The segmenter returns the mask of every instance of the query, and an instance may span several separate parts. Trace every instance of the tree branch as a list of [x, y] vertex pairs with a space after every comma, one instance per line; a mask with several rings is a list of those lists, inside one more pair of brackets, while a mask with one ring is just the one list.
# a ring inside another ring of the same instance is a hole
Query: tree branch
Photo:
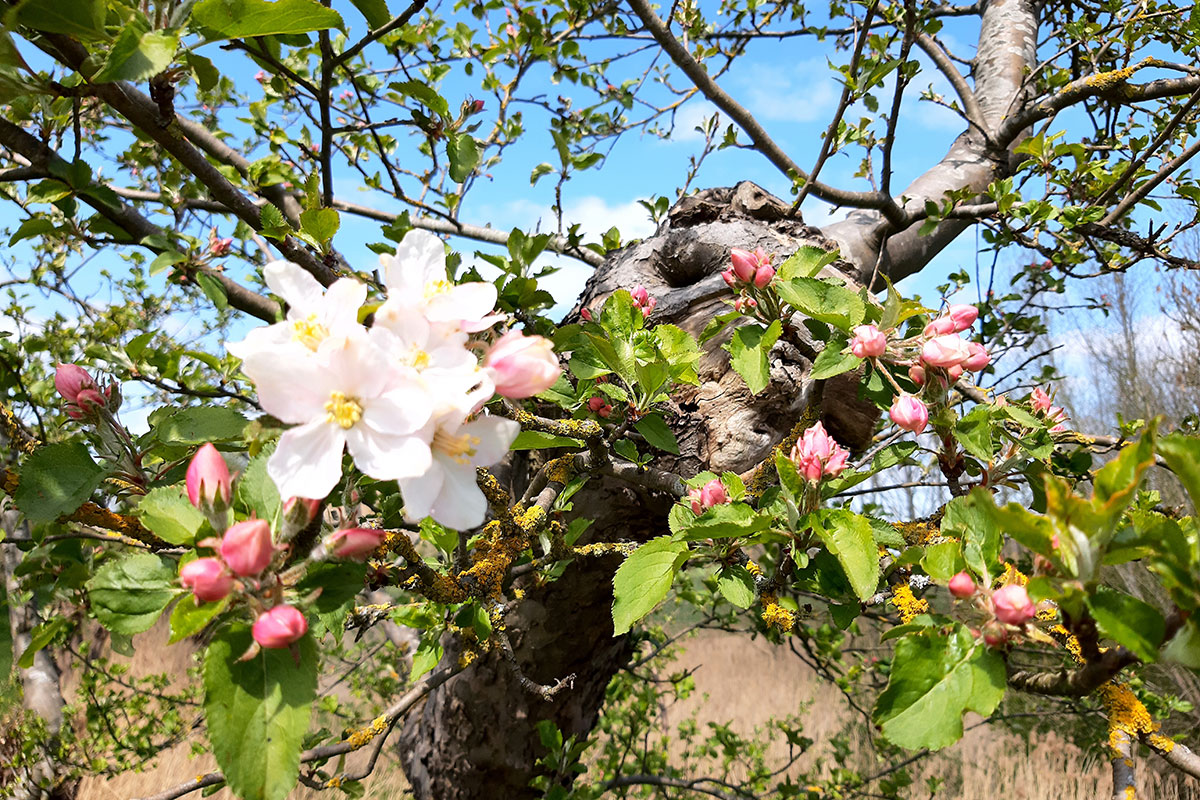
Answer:
[[988, 132], [983, 111], [974, 92], [939, 43], [932, 37], [924, 33], [917, 33], [916, 44], [921, 48], [950, 83], [962, 103], [967, 120], [986, 136]]
[[1007, 678], [1009, 686], [1028, 693], [1068, 697], [1083, 697], [1110, 680], [1126, 667], [1139, 661], [1133, 653], [1122, 647], [1115, 647], [1101, 653], [1099, 657], [1076, 669], [1062, 669], [1054, 671], [1024, 670], [1010, 670]]

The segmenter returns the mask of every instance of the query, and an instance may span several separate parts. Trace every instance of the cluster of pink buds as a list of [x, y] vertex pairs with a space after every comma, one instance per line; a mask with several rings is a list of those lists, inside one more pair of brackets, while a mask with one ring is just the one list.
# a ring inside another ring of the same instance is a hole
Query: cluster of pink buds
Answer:
[[121, 400], [120, 394], [115, 384], [111, 383], [101, 386], [87, 371], [75, 364], [58, 364], [56, 370], [54, 381], [56, 390], [66, 402], [64, 412], [74, 420], [94, 419], [104, 411], [114, 412], [119, 408]]
[[723, 483], [718, 479], [713, 479], [702, 487], [689, 489], [688, 494], [693, 512], [698, 515], [715, 506], [728, 503], [730, 499]]
[[228, 255], [232, 249], [233, 239], [230, 237], [219, 237], [214, 228], [210, 235], [208, 250], [209, 254], [213, 257], [222, 257]]
[[761, 246], [752, 251], [735, 248], [731, 249], [731, 266], [721, 273], [722, 278], [731, 289], [739, 295], [734, 302], [734, 309], [740, 313], [755, 317], [761, 301], [767, 299], [763, 292], [772, 282], [776, 274], [775, 270], [770, 264], [770, 257]]
[[984, 625], [981, 632], [986, 644], [990, 647], [1002, 647], [1029, 622], [1036, 616], [1037, 609], [1024, 586], [1016, 583], [1005, 585], [994, 591], [980, 590], [969, 573], [963, 570], [951, 578], [948, 588], [953, 597], [962, 600], [976, 598], [977, 602], [991, 617]]
[[1048, 393], [1039, 386], [1032, 391], [1029, 401], [1035, 413], [1044, 417], [1047, 421], [1053, 424], [1049, 431], [1055, 433], [1065, 431], [1068, 418], [1065, 409], [1059, 406], [1052, 405], [1052, 399]]
[[650, 296], [647, 289], [643, 286], [639, 284], [631, 291], [631, 295], [634, 306], [640, 309], [644, 318], [649, 317], [657, 303], [657, 299]]
[[483, 368], [495, 384], [495, 391], [502, 396], [512, 399], [521, 399], [531, 397], [549, 388], [556, 382], [562, 371], [551, 341], [542, 336], [527, 336], [517, 330], [510, 330], [491, 347], [483, 361]]
[[838, 444], [825, 430], [820, 421], [807, 429], [793, 447], [790, 454], [790, 460], [795, 464], [800, 475], [810, 482], [818, 482], [824, 477], [837, 477], [847, 466], [849, 452]]
[[968, 329], [978, 317], [978, 310], [975, 306], [963, 304], [950, 305], [945, 313], [931, 321], [926, 327], [923, 334], [926, 339], [920, 353], [920, 364], [910, 369], [910, 376], [919, 386], [925, 382], [928, 368], [943, 370], [950, 381], [957, 380], [965, 371], [976, 372], [983, 370], [990, 362], [990, 356], [982, 345], [962, 339], [959, 334]]
[[607, 418], [613, 413], [613, 406], [607, 402], [605, 398], [599, 395], [590, 398], [587, 403], [588, 409], [602, 418]]

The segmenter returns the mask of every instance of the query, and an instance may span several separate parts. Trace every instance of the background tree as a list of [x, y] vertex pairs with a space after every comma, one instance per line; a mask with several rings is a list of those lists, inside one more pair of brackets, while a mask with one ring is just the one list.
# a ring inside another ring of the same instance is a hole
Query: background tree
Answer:
[[[255, 410], [255, 391], [221, 344], [283, 311], [264, 289], [262, 266], [278, 254], [326, 286], [353, 275], [380, 298], [381, 275], [341, 254], [354, 217], [378, 223], [367, 247], [386, 254], [413, 228], [449, 235], [456, 249], [487, 243], [476, 265], [450, 262], [458, 282], [495, 275], [499, 311], [571, 354], [571, 380], [526, 408], [492, 405], [547, 443], [576, 445], [571, 473], [539, 454], [514, 456], [486, 487], [505, 540], [425, 530], [448, 544], [435, 567], [402, 546], [369, 584], [405, 588], [433, 604], [413, 671], [439, 665], [393, 699], [379, 726], [398, 729], [405, 769], [418, 797], [528, 796], [546, 746], [536, 724], [547, 719], [569, 737], [588, 733], [614, 671], [631, 657], [631, 640], [610, 634], [613, 571], [634, 545], [662, 535], [688, 480], [706, 471], [744, 475], [759, 506], [732, 531], [768, 572], [761, 582], [740, 578], [776, 629], [796, 624], [781, 604], [809, 566], [755, 537], [770, 515], [763, 484], [776, 483], [774, 453], [820, 421], [848, 448], [870, 454], [877, 413], [901, 387], [842, 353], [856, 324], [870, 320], [898, 334], [913, 306], [886, 306], [856, 292], [923, 273], [946, 246], [973, 228], [988, 249], [1024, 248], [1036, 260], [1007, 291], [988, 286], [979, 327], [991, 351], [1020, 350], [1041, 331], [1033, 298], [1149, 259], [1170, 270], [1195, 266], [1171, 247], [1194, 223], [1146, 223], [1165, 189], [1194, 204], [1198, 192], [1186, 166], [1196, 150], [1196, 16], [1190, 8], [1141, 4], [926, 3], [683, 5], [656, 10], [647, 3], [483, 4], [218, 0], [148, 2], [27, 0], [6, 4], [0, 59], [5, 190], [19, 214], [10, 238], [9, 316], [15, 332], [2, 342], [10, 453], [29, 452], [4, 481], [35, 529], [4, 544], [27, 554], [7, 572], [34, 595], [8, 593], [16, 633], [46, 647], [68, 635], [58, 617], [24, 631], [19, 609], [71, 600], [101, 616], [96, 575], [128, 546], [171, 552], [197, 532], [173, 542], [146, 520], [147, 493], [178, 482], [189, 451], [206, 439], [254, 458], [277, 430], [268, 418], [246, 428], [198, 410]], [[1010, 660], [1009, 684], [1026, 691], [1088, 696], [1174, 639], [1174, 657], [1194, 646], [1194, 533], [1140, 501], [1126, 530], [1171, 526], [1170, 607], [1147, 618], [1160, 635], [1146, 645], [1057, 579], [1081, 576], [1031, 532], [1020, 543], [1052, 564], [1037, 590], [1066, 608], [1063, 633], [1082, 647], [1077, 669], [1044, 672]], [[564, 211], [571, 181], [601, 166], [624, 134], [668, 135], [676, 112], [701, 97], [720, 113], [700, 125], [701, 143], [675, 195], [646, 202], [659, 225], [653, 236], [625, 246], [615, 229], [590, 243]], [[950, 497], [1000, 478], [1040, 488], [1047, 473], [1087, 478], [1087, 452], [1053, 455], [1047, 440], [1004, 456], [1006, 426], [1047, 436], [1045, 420], [998, 410], [976, 386], [960, 382], [961, 417], [945, 404], [931, 456]], [[831, 66], [844, 88], [816, 152], [789, 149], [720, 84], [748, 52], [780, 62], [831, 41]], [[150, 437], [123, 450], [136, 462], [116, 475], [95, 465], [52, 398], [51, 365], [84, 358], [151, 402], [198, 408], [194, 416], [152, 413]], [[653, 296], [654, 354], [636, 357], [666, 373], [596, 383], [615, 367], [603, 347], [550, 320], [547, 252], [596, 269], [568, 322], [588, 311], [612, 341], [647, 342], [638, 321], [614, 321]], [[491, 229], [472, 203], [489, 174], [554, 181], [554, 231]], [[951, 87], [953, 99], [926, 90], [921, 98], [960, 116], [963, 133], [897, 187], [896, 145], [933, 75]], [[703, 335], [727, 310], [729, 252], [763, 247], [783, 275], [736, 329]], [[786, 202], [750, 183], [692, 194], [705, 161], [744, 151], [779, 173], [795, 196]], [[855, 614], [906, 583], [881, 579], [870, 534], [871, 569], [859, 574], [843, 560], [825, 567], [862, 585], [816, 591]], [[1131, 503], [1153, 445], [1148, 436], [1095, 487], [1097, 508]], [[1112, 687], [1104, 694], [1118, 750], [1137, 738], [1196, 775], [1195, 758], [1114, 715], [1133, 696]], [[363, 482], [340, 498], [344, 514], [364, 503], [384, 521], [400, 521], [395, 489]], [[276, 797], [293, 772], [277, 777], [212, 774], [165, 793], [174, 797], [226, 779]], [[511, 510], [514, 502], [593, 523], [569, 549], [548, 517], [531, 522]], [[346, 782], [325, 767], [353, 738], [306, 748], [304, 780]], [[504, 542], [503, 597], [463, 580]], [[810, 228], [800, 216], [818, 201], [852, 211], [842, 220]], [[855, 179], [840, 187], [822, 179], [834, 157], [862, 159]], [[738, 547], [697, 550], [723, 572], [746, 568]], [[338, 196], [341, 179], [372, 188], [375, 207]], [[1095, 553], [1103, 556], [1117, 522], [1097, 510]], [[1178, 470], [1191, 446], [1171, 439], [1158, 456]], [[1117, 440], [1059, 436], [1059, 445], [1113, 445]], [[995, 669], [994, 653], [971, 644], [978, 669]], [[909, 659], [931, 642], [919, 631], [905, 639]], [[857, 516], [835, 516], [832, 530], [863, 530]], [[1113, 763], [1118, 790], [1129, 779], [1122, 750]], [[709, 340], [703, 356], [673, 329]], [[548, 130], [553, 148], [546, 159], [533, 131]], [[105, 539], [99, 552], [81, 547], [80, 533]], [[262, 100], [244, 91], [257, 68]], [[981, 577], [996, 565], [964, 561]], [[820, 268], [835, 283], [807, 284]], [[614, 420], [592, 413], [614, 403]], [[143, 524], [121, 515], [138, 506]]]

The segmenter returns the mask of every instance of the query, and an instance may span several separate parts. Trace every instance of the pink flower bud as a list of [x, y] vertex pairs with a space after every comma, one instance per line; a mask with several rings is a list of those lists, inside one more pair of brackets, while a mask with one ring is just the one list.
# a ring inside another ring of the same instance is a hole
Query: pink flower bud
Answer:
[[209, 240], [209, 253], [213, 256], [218, 257], [226, 255], [231, 251], [233, 238], [221, 238], [214, 236]]
[[956, 304], [950, 306], [946, 311], [944, 316], [950, 318], [954, 324], [954, 328], [953, 332], [959, 332], [968, 330], [978, 317], [979, 312], [975, 306], [966, 304]]
[[589, 309], [583, 306], [580, 311], [580, 316], [584, 321], [591, 322], [593, 321], [593, 316]]
[[795, 443], [790, 455], [791, 460], [795, 463], [800, 474], [808, 481], [818, 481], [823, 477], [835, 477], [843, 471], [847, 464], [849, 453], [836, 442], [825, 430], [822, 423], [818, 422], [805, 431], [800, 440]]
[[99, 409], [105, 407], [106, 403], [105, 397], [98, 390], [86, 388], [79, 391], [76, 395], [74, 404], [85, 413], [88, 413]]
[[308, 631], [308, 623], [302, 613], [292, 606], [284, 604], [276, 606], [260, 615], [252, 627], [253, 638], [262, 648], [273, 649], [284, 648], [301, 638]]
[[266, 80], [266, 75], [264, 71], [260, 70], [255, 74], [254, 78], [256, 81], [261, 83]]
[[736, 312], [747, 314], [752, 314], [753, 310], [758, 306], [757, 301], [753, 298], [748, 298], [740, 297], [734, 301], [734, 308]]
[[191, 589], [196, 599], [202, 602], [209, 602], [221, 600], [229, 594], [233, 585], [233, 578], [217, 558], [206, 557], [189, 562], [180, 571], [180, 581], [184, 587]]
[[1066, 430], [1066, 423], [1068, 416], [1062, 407], [1052, 406], [1047, 409], [1045, 416], [1048, 422], [1057, 423], [1048, 429], [1051, 432], [1061, 432]]
[[958, 333], [954, 320], [946, 316], [941, 316], [934, 319], [928, 324], [924, 330], [924, 335], [928, 337], [932, 337]]
[[722, 278], [730, 288], [734, 287], [737, 281], [736, 275], [732, 269], [727, 269], [720, 274]]
[[189, 500], [194, 507], [202, 509], [209, 507], [227, 508], [231, 500], [231, 478], [225, 460], [211, 443], [206, 443], [195, 454], [186, 471], [186, 489]]
[[75, 364], [58, 364], [55, 373], [54, 382], [57, 392], [69, 403], [78, 405], [78, 394], [84, 390], [94, 390], [98, 388], [96, 382], [87, 371]]
[[921, 359], [926, 365], [935, 367], [948, 368], [959, 365], [971, 355], [966, 342], [957, 335], [940, 335], [927, 341], [922, 348]]
[[609, 417], [613, 409], [611, 405], [607, 403], [603, 397], [597, 396], [593, 396], [587, 403], [589, 409], [603, 418]]
[[749, 283], [753, 280], [759, 264], [755, 253], [737, 248], [732, 248], [731, 255], [732, 269], [737, 278], [742, 281]]
[[963, 375], [964, 371], [963, 365], [960, 364], [947, 368], [946, 373], [951, 382], [956, 381]]
[[219, 548], [220, 556], [234, 573], [240, 576], [253, 576], [259, 574], [270, 564], [275, 552], [270, 527], [266, 521], [261, 519], [251, 519], [234, 524], [226, 531]]
[[292, 497], [284, 502], [282, 510], [284, 518], [296, 529], [304, 528], [315, 518], [320, 509], [322, 500], [318, 499]]
[[713, 479], [702, 487], [690, 489], [688, 493], [690, 499], [693, 512], [698, 515], [711, 507], [729, 502], [728, 494], [722, 482], [718, 479]]
[[483, 111], [485, 106], [483, 99], [475, 99], [472, 104], [472, 113], [479, 113]]
[[1025, 587], [1018, 584], [1008, 584], [995, 591], [991, 597], [993, 609], [997, 619], [1003, 623], [1016, 626], [1022, 625], [1036, 615], [1036, 607], [1029, 597]]
[[1034, 389], [1030, 396], [1030, 400], [1033, 410], [1039, 413], [1043, 413], [1049, 410], [1053, 404], [1051, 398], [1044, 389], [1039, 387]]
[[648, 301], [649, 297], [648, 291], [644, 286], [639, 284], [630, 293], [634, 304], [640, 307]]
[[771, 283], [775, 275], [775, 270], [769, 266], [762, 266], [756, 270], [753, 281], [755, 287], [760, 288], [764, 288]]
[[882, 356], [886, 350], [887, 342], [886, 336], [874, 324], [858, 325], [854, 330], [854, 335], [849, 344], [852, 354], [859, 358], [865, 358]]
[[950, 592], [955, 598], [964, 599], [974, 596], [977, 588], [970, 574], [965, 571], [961, 571], [950, 579], [948, 586]]
[[914, 365], [909, 368], [908, 373], [910, 380], [918, 386], [923, 386], [926, 380], [926, 372], [924, 368], [918, 365]]
[[968, 342], [967, 344], [970, 354], [968, 358], [962, 362], [961, 366], [967, 371], [976, 372], [980, 371], [986, 367], [990, 362], [990, 356], [986, 350], [981, 344], [974, 342]]
[[982, 632], [985, 643], [988, 647], [997, 648], [1004, 646], [1008, 639], [1009, 632], [1002, 624], [992, 621], [985, 625]]
[[483, 360], [483, 366], [495, 384], [495, 391], [502, 396], [512, 399], [528, 398], [547, 389], [555, 383], [562, 371], [550, 340], [540, 336], [526, 336], [519, 331], [511, 330], [494, 344]]
[[335, 557], [359, 560], [364, 560], [379, 548], [387, 534], [384, 530], [360, 528], [349, 528], [336, 531], [328, 540], [330, 551]]
[[911, 394], [902, 394], [896, 397], [889, 411], [889, 418], [902, 429], [915, 433], [921, 433], [927, 427], [929, 415], [927, 405]]

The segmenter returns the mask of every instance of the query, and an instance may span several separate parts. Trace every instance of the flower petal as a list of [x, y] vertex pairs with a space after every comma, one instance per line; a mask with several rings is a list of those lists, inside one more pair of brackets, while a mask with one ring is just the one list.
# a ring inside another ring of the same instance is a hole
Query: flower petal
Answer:
[[421, 384], [414, 378], [410, 381], [404, 381], [381, 396], [363, 400], [363, 421], [376, 432], [391, 435], [407, 435], [420, 428], [428, 422], [434, 410], [434, 400]]
[[306, 423], [325, 416], [325, 404], [330, 398], [332, 375], [322, 359], [312, 354], [304, 348], [298, 346], [271, 351], [261, 350], [250, 353], [243, 362], [242, 369], [255, 384], [260, 404], [265, 411], [286, 423]]
[[366, 474], [379, 480], [397, 480], [417, 477], [427, 472], [433, 463], [429, 444], [417, 436], [401, 436], [378, 433], [363, 425], [356, 425], [345, 432], [347, 444], [357, 466]]
[[304, 316], [317, 311], [323, 299], [324, 289], [314, 277], [297, 264], [286, 261], [272, 261], [264, 267], [264, 278], [271, 291], [285, 300], [292, 309]]
[[343, 278], [334, 282], [325, 293], [322, 303], [321, 317], [331, 333], [339, 332], [358, 325], [357, 314], [367, 295], [367, 289], [365, 285], [355, 280]]
[[445, 264], [445, 246], [441, 239], [427, 231], [415, 229], [409, 231], [397, 247], [395, 255], [387, 262], [381, 261], [385, 269], [385, 276], [388, 287], [393, 290], [403, 289], [423, 291], [426, 284], [433, 281], [446, 279]]
[[276, 450], [268, 460], [268, 473], [277, 486], [282, 497], [324, 498], [333, 490], [342, 474], [342, 454], [346, 436], [341, 428], [322, 419], [286, 431], [281, 437]]
[[494, 416], [486, 416], [471, 422], [461, 428], [459, 432], [478, 438], [479, 442], [474, 447], [474, 453], [471, 458], [472, 465], [481, 466], [491, 465], [501, 460], [508, 451], [513, 441], [520, 431], [520, 425], [516, 421]]
[[476, 482], [476, 471], [472, 465], [449, 464], [442, 461], [444, 474], [443, 484], [430, 514], [438, 523], [457, 530], [463, 530], [475, 527], [483, 523], [487, 509], [486, 499]]
[[475, 323], [490, 315], [496, 305], [497, 291], [493, 284], [484, 282], [472, 282], [455, 286], [446, 292], [435, 296], [430, 299], [426, 309], [426, 317], [432, 322], [465, 321], [468, 325]]
[[441, 462], [434, 458], [425, 473], [408, 479], [400, 479], [399, 483], [405, 504], [404, 509], [405, 520], [416, 522], [425, 517], [429, 516], [442, 488], [445, 476]]

